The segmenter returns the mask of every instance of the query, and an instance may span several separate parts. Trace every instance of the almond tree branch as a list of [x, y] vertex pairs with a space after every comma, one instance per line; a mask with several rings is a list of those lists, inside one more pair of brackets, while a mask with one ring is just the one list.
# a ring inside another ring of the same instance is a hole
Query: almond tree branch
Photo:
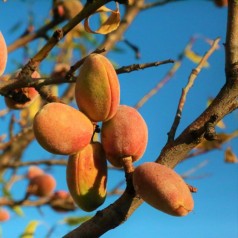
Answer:
[[[0, 82], [0, 94], [4, 96], [6, 95], [6, 87], [7, 89], [8, 90], [12, 90], [16, 88], [17, 87], [34, 87], [43, 94], [42, 97], [46, 99], [48, 93], [44, 91], [45, 90], [40, 91], [44, 86], [57, 84], [68, 83], [73, 83], [76, 81], [76, 77], [72, 75], [82, 63], [86, 57], [84, 57], [74, 65], [69, 70], [64, 78], [41, 78], [35, 79], [27, 83], [24, 81], [19, 82], [19, 80], [17, 79], [13, 79], [9, 81], [4, 81]], [[121, 68], [116, 69], [117, 74], [128, 73], [133, 71], [142, 70], [150, 67], [154, 67], [169, 63], [173, 63], [174, 61], [170, 59], [168, 60], [158, 61], [149, 63], [139, 64], [135, 64], [121, 67]], [[104, 52], [104, 50], [100, 50], [98, 49], [93, 52]], [[3, 111], [2, 114], [6, 113], [7, 112]], [[1, 117], [1, 113], [0, 111], [0, 115]]]
[[235, 110], [237, 106], [238, 94], [238, 76], [237, 72], [238, 58], [238, 38], [233, 36], [238, 33], [238, 18], [237, 20], [238, 4], [234, 1], [229, 1], [228, 14], [227, 37], [227, 41], [225, 49], [226, 51], [226, 84], [222, 88], [216, 97], [206, 110], [192, 123], [188, 126], [174, 142], [170, 142], [166, 144], [161, 153], [157, 159], [157, 162], [161, 163], [173, 168], [185, 158], [189, 152], [191, 150], [203, 140], [203, 136], [205, 131], [205, 125], [211, 118], [215, 116], [216, 118], [214, 125], [218, 122], [224, 117], [228, 114]]
[[229, 83], [225, 84], [209, 107], [191, 124], [189, 125], [175, 141], [167, 143], [163, 149], [160, 155], [157, 159], [157, 162], [161, 163], [173, 168], [184, 159], [185, 159], [188, 153], [204, 139], [203, 137], [205, 130], [205, 124], [210, 121], [212, 117], [216, 117], [214, 124], [218, 123], [221, 119], [234, 110], [234, 103], [237, 99], [238, 91], [237, 82], [238, 84], [238, 78], [236, 78], [236, 83], [233, 85]]
[[149, 63], [139, 64], [135, 64], [128, 66], [124, 66], [120, 68], [116, 69], [117, 74], [129, 73], [133, 71], [138, 70], [144, 69], [150, 67], [155, 67], [161, 65], [170, 63], [174, 63], [176, 61], [169, 59], [168, 60], [158, 61]]
[[79, 227], [64, 236], [64, 238], [78, 238], [76, 237], [85, 238], [95, 238], [99, 237], [103, 234], [109, 230], [114, 228], [118, 226], [128, 218], [143, 201], [138, 197], [133, 194], [129, 194], [126, 190], [119, 199], [109, 206], [101, 211], [98, 211], [94, 217], [84, 223]]

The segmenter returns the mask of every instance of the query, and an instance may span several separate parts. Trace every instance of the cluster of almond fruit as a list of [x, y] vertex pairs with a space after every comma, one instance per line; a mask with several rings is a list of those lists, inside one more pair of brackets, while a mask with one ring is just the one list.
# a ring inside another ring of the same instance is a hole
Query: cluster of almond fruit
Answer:
[[[99, 54], [91, 54], [85, 60], [81, 67], [79, 75], [76, 81], [75, 92], [75, 97], [78, 109], [62, 103], [50, 103], [45, 105], [35, 116], [33, 123], [33, 127], [36, 139], [43, 148], [54, 154], [69, 155], [66, 173], [68, 188], [76, 204], [82, 209], [86, 211], [93, 211], [104, 202], [106, 195], [107, 173], [107, 161], [117, 167], [123, 167], [123, 158], [130, 156], [134, 162], [139, 159], [144, 153], [147, 145], [148, 135], [147, 125], [142, 117], [137, 110], [126, 105], [120, 105], [120, 87], [118, 78], [115, 70], [113, 66], [107, 58]], [[98, 123], [101, 123], [101, 137], [97, 140], [93, 139], [95, 131], [98, 127]]]
[[[33, 127], [36, 138], [40, 145], [48, 151], [56, 154], [69, 155], [66, 173], [68, 188], [76, 204], [82, 209], [89, 212], [94, 210], [100, 206], [105, 200], [106, 196], [107, 172], [107, 160], [115, 167], [124, 167], [124, 158], [130, 157], [132, 162], [137, 161], [144, 153], [146, 149], [148, 138], [148, 131], [146, 123], [138, 111], [131, 107], [126, 105], [120, 105], [120, 87], [117, 75], [113, 66], [107, 58], [99, 54], [91, 54], [85, 60], [81, 67], [79, 75], [76, 81], [75, 92], [75, 97], [78, 109], [72, 107], [61, 103], [50, 103], [44, 106], [36, 115], [33, 122]], [[133, 177], [133, 182], [135, 190], [144, 200], [154, 207], [169, 214], [179, 216], [185, 215], [193, 209], [193, 200], [190, 192], [187, 186], [180, 176], [171, 169], [153, 162], [142, 164], [136, 168]], [[99, 122], [101, 123], [101, 132], [99, 140], [95, 141], [94, 134]]]
[[[76, 82], [75, 97], [78, 109], [62, 103], [48, 103], [34, 116], [33, 127], [36, 139], [43, 148], [52, 153], [69, 156], [66, 170], [68, 189], [75, 203], [82, 209], [86, 211], [92, 211], [99, 207], [105, 200], [106, 196], [107, 172], [107, 160], [115, 167], [123, 167], [124, 159], [129, 157], [133, 162], [141, 158], [146, 149], [148, 138], [148, 131], [146, 123], [137, 110], [126, 105], [120, 105], [120, 87], [117, 75], [110, 61], [105, 57], [99, 54], [92, 54], [87, 57], [82, 66]], [[181, 177], [171, 169], [167, 167], [154, 162], [147, 162], [137, 167], [133, 174], [133, 183], [136, 193], [146, 202], [155, 208], [171, 215], [180, 216], [186, 215], [193, 210], [194, 203], [188, 187]], [[37, 176], [29, 177], [30, 181], [27, 193], [38, 196], [48, 196], [55, 189], [55, 179], [41, 172]], [[39, 95], [34, 88], [15, 89], [12, 95], [24, 99], [22, 100], [6, 97], [5, 100], [8, 107], [14, 109], [21, 109], [27, 107]], [[0, 75], [4, 71], [7, 59], [7, 46], [1, 33], [0, 35]], [[101, 137], [95, 142], [94, 134], [100, 121], [101, 125]], [[35, 71], [31, 78], [40, 78], [39, 74]], [[17, 78], [17, 73], [10, 78]]]

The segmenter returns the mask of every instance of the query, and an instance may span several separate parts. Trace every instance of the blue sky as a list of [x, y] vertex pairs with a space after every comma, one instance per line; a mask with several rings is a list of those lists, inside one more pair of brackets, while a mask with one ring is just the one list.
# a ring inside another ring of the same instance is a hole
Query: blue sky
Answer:
[[[149, 62], [168, 59], [176, 59], [192, 36], [199, 35], [212, 39], [221, 37], [220, 49], [215, 52], [209, 60], [210, 67], [201, 72], [188, 95], [177, 134], [178, 134], [205, 109], [208, 97], [214, 97], [225, 82], [224, 63], [224, 50], [222, 45], [225, 41], [226, 27], [226, 8], [218, 8], [210, 1], [179, 1], [142, 12], [135, 20], [129, 30], [125, 33], [125, 37], [140, 48], [141, 56], [139, 60], [135, 59], [134, 54], [122, 41], [117, 44], [125, 52], [121, 53], [109, 52], [108, 57], [116, 63], [118, 67], [132, 64]], [[176, 172], [183, 173], [207, 160], [206, 166], [197, 171], [194, 176], [209, 175], [198, 179], [190, 179], [186, 181], [198, 188], [198, 193], [193, 194], [195, 205], [194, 211], [186, 217], [181, 218], [169, 216], [158, 211], [144, 203], [123, 225], [103, 235], [104, 238], [138, 237], [136, 238], [151, 237], [215, 238], [238, 237], [238, 181], [237, 164], [224, 164], [224, 148], [220, 151], [215, 151], [195, 158], [182, 163], [176, 167]], [[136, 165], [156, 159], [167, 140], [167, 135], [175, 114], [182, 87], [186, 84], [189, 74], [196, 64], [185, 58], [181, 67], [170, 82], [168, 83], [139, 110], [147, 123], [149, 131], [149, 142], [144, 156]], [[39, 26], [49, 14], [50, 1], [34, 1], [30, 6], [19, 0], [8, 0], [7, 3], [0, 2], [0, 29], [4, 35], [8, 44], [12, 43], [22, 32], [27, 21], [27, 15], [30, 10], [35, 14], [35, 22]], [[140, 71], [119, 75], [121, 90], [121, 103], [133, 106], [160, 81], [172, 65], [164, 65], [159, 67], [147, 69]], [[11, 212], [12, 217], [10, 221], [2, 224], [3, 237], [17, 238], [29, 221], [33, 219], [41, 222], [36, 231], [36, 238], [43, 238], [52, 224], [57, 224], [68, 214], [57, 214], [47, 207], [42, 207], [42, 214], [35, 208], [24, 208], [25, 215], [22, 219]], [[35, 141], [24, 154], [24, 161], [51, 157]], [[56, 167], [51, 170], [57, 180], [57, 189], [67, 189], [65, 179], [65, 167]], [[231, 132], [237, 128], [238, 112], [225, 116], [226, 132]], [[13, 71], [16, 67], [13, 60], [21, 61], [22, 57], [22, 50], [18, 50], [9, 55], [6, 73]], [[116, 171], [109, 171], [108, 190], [124, 178], [123, 173]], [[204, 54], [210, 47], [200, 39], [194, 46], [194, 50], [200, 54]], [[60, 237], [73, 228], [61, 225], [57, 227], [52, 237]], [[21, 198], [23, 193], [24, 181], [12, 187], [17, 198]], [[5, 133], [8, 119], [0, 120], [0, 134]], [[238, 139], [228, 143], [236, 154], [238, 154]], [[118, 196], [110, 196], [100, 208], [107, 206], [115, 200]], [[14, 33], [9, 31], [17, 22], [23, 22], [22, 26]], [[69, 215], [88, 215], [84, 212], [78, 210]], [[50, 68], [45, 63], [40, 69], [45, 72]], [[5, 109], [3, 97], [0, 101], [0, 109]], [[32, 48], [32, 54], [36, 53], [36, 48]], [[24, 173], [24, 168], [19, 170], [19, 173]], [[29, 46], [36, 46], [35, 42]]]

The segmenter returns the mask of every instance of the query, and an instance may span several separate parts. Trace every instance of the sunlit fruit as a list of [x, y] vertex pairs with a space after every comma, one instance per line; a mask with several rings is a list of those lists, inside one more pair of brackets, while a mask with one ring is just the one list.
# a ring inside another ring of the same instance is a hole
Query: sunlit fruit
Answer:
[[148, 139], [148, 131], [146, 123], [143, 118], [137, 110], [131, 107], [124, 105], [120, 105], [115, 116], [111, 119], [107, 121], [102, 123], [101, 138], [102, 144], [107, 156], [107, 158], [111, 164], [117, 167], [122, 167], [121, 159], [128, 156], [131, 156], [133, 161], [137, 161], [144, 153], [147, 145]]
[[163, 165], [153, 162], [146, 162], [146, 163], [139, 165], [135, 170], [133, 174], [133, 182], [134, 188], [136, 192], [142, 199], [153, 207], [161, 211], [174, 216], [184, 216], [193, 210], [194, 206], [194, 202], [190, 191], [187, 185], [182, 178], [173, 170]]
[[62, 103], [49, 103], [42, 108], [34, 117], [33, 126], [35, 136], [40, 145], [45, 149], [50, 152], [56, 154], [60, 154], [67, 155], [75, 153], [83, 148], [89, 144], [93, 133], [93, 125], [91, 122], [83, 113], [72, 107]]
[[107, 58], [102, 55], [98, 54], [90, 54], [85, 60], [81, 67], [79, 75], [76, 82], [75, 92], [75, 96], [77, 104], [81, 111], [83, 111], [91, 120], [95, 122], [108, 120], [114, 116], [117, 110], [119, 104], [120, 98], [120, 88], [118, 79], [117, 75], [113, 66]]

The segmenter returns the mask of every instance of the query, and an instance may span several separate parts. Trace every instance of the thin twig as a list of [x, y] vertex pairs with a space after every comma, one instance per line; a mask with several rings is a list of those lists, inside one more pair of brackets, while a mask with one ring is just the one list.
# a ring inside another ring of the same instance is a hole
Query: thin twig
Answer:
[[129, 73], [133, 71], [140, 70], [150, 67], [155, 67], [161, 65], [170, 63], [174, 63], [176, 61], [169, 59], [168, 60], [152, 62], [150, 63], [139, 64], [135, 64], [127, 66], [124, 66], [120, 68], [116, 69], [116, 73], [118, 74]]
[[11, 163], [7, 163], [3, 165], [3, 167], [8, 168], [15, 168], [28, 166], [35, 165], [46, 165], [50, 166], [55, 165], [63, 165], [63, 166], [67, 165], [67, 160], [63, 159], [44, 159], [46, 160], [29, 161], [24, 162], [20, 161], [18, 161]]
[[17, 205], [26, 206], [32, 206], [34, 207], [43, 205], [48, 204], [51, 198], [52, 197], [45, 197], [34, 201], [32, 200], [27, 200], [29, 199], [22, 200], [18, 202], [19, 201], [9, 200], [11, 199], [1, 198], [0, 201], [0, 206], [8, 206], [13, 207]]
[[168, 134], [168, 142], [174, 140], [175, 134], [179, 124], [181, 117], [183, 108], [185, 104], [187, 95], [189, 91], [193, 85], [195, 80], [207, 61], [208, 59], [211, 55], [217, 48], [217, 46], [220, 40], [220, 38], [218, 38], [214, 40], [214, 42], [211, 47], [205, 54], [196, 68], [192, 70], [192, 71], [189, 77], [187, 85], [183, 88], [181, 96], [179, 102], [175, 118], [173, 123], [171, 129]]
[[[43, 90], [44, 86], [51, 85], [67, 83], [72, 83], [76, 82], [76, 78], [73, 74], [82, 64], [87, 56], [86, 56], [79, 61], [70, 68], [70, 70], [66, 73], [65, 77], [47, 78], [43, 77], [35, 79], [31, 81], [31, 80], [27, 83], [23, 81], [19, 82], [19, 80], [17, 79], [13, 79], [9, 81], [0, 82], [0, 94], [4, 96], [6, 93], [3, 92], [7, 91], [12, 90], [19, 87], [19, 88], [26, 87], [35, 87], [40, 94], [45, 100], [50, 102], [54, 101], [58, 101], [61, 99], [58, 99], [52, 95], [51, 95], [49, 91], [46, 91], [49, 89], [44, 89]], [[150, 63], [138, 64], [127, 65], [129, 66], [124, 66], [116, 70], [117, 74], [128, 73], [133, 71], [142, 70], [146, 68], [159, 66], [160, 65], [169, 63], [173, 63], [174, 61], [170, 59], [166, 60], [153, 62]], [[97, 49], [92, 52], [93, 53], [100, 53], [105, 52], [105, 49]]]

